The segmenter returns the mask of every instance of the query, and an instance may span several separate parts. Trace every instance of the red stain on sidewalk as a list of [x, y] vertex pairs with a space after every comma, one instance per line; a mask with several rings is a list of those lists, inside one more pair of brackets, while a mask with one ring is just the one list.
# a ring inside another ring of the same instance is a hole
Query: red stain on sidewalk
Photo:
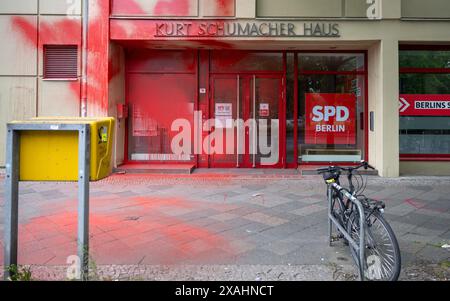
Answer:
[[[90, 231], [90, 253], [94, 261], [98, 264], [136, 264], [140, 263], [163, 264], [176, 264], [191, 260], [199, 261], [206, 260], [223, 260], [232, 255], [232, 251], [226, 238], [209, 231], [207, 227], [196, 226], [179, 218], [165, 214], [163, 210], [180, 209], [191, 209], [202, 205], [180, 198], [135, 197], [110, 199], [106, 198], [91, 198]], [[67, 257], [77, 253], [77, 214], [74, 200], [67, 200], [61, 204], [69, 206], [67, 210], [43, 217], [32, 218], [19, 226], [19, 253], [18, 260], [20, 264], [53, 265], [66, 265]], [[108, 201], [111, 206], [116, 202], [121, 201], [121, 208], [98, 213], [95, 207], [105, 205]], [[220, 253], [213, 251], [218, 249], [229, 251]]]
[[406, 203], [417, 209], [421, 209], [425, 207], [425, 204], [423, 203], [421, 203], [412, 199], [408, 199], [404, 201], [406, 202], [404, 203]]
[[430, 205], [430, 204], [416, 200], [410, 199], [408, 199], [404, 201], [404, 202], [413, 207], [417, 209], [423, 209], [435, 212], [445, 213], [447, 210], [443, 208], [438, 208], [431, 206]]

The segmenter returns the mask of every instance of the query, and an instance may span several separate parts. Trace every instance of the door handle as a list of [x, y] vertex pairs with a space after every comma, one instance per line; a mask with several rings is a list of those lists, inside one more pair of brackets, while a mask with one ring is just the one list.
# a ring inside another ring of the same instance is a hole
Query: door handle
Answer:
[[236, 167], [239, 167], [239, 159], [240, 139], [240, 128], [239, 124], [240, 114], [240, 77], [241, 76], [237, 75], [237, 88], [236, 86], [237, 92], [237, 113], [236, 117], [237, 131], [236, 130], [237, 135], [237, 139], [236, 156]]
[[257, 149], [256, 134], [257, 130], [256, 113], [256, 77], [257, 76], [253, 75], [253, 120], [255, 128], [253, 131], [252, 135], [253, 141], [253, 167], [256, 167], [256, 157]]

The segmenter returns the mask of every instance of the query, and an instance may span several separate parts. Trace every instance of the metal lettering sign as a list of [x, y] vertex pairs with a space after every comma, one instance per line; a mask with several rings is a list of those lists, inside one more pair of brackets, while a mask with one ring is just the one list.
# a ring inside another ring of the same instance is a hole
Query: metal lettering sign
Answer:
[[339, 24], [323, 22], [319, 23], [311, 22], [298, 23], [284, 22], [246, 22], [224, 21], [209, 21], [211, 22], [200, 21], [172, 22], [169, 21], [165, 22], [155, 22], [154, 37], [159, 38], [168, 38], [172, 37], [177, 38], [192, 38], [213, 37], [217, 38], [236, 37], [292, 37], [296, 38], [303, 37], [340, 37], [340, 31]]

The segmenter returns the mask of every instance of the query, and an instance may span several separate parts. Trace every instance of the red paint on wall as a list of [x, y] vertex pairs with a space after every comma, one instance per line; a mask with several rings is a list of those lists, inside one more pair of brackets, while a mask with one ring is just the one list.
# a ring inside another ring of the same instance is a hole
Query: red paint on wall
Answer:
[[74, 81], [70, 82], [69, 87], [72, 92], [77, 98], [78, 99], [80, 99], [81, 93], [81, 91], [80, 80], [76, 80], [78, 81]]
[[[102, 0], [98, 1], [91, 1], [91, 20], [89, 25], [88, 58], [88, 98], [89, 102], [88, 107], [92, 113], [89, 115], [97, 115], [102, 116], [107, 114], [108, 103], [107, 98], [109, 77], [108, 76], [108, 56], [109, 38], [108, 34], [109, 30], [109, 0]], [[79, 58], [81, 64], [81, 38], [82, 30], [80, 20], [64, 19], [51, 22], [43, 18], [39, 25], [39, 42], [37, 42], [37, 27], [24, 17], [12, 17], [12, 26], [18, 30], [31, 45], [39, 45], [39, 51], [42, 51], [44, 44], [70, 44], [79, 46]], [[70, 82], [70, 89], [79, 99], [80, 95], [80, 81]]]
[[[39, 49], [42, 49], [43, 45], [48, 44], [70, 44], [81, 45], [81, 24], [79, 20], [63, 19], [55, 22], [41, 21], [39, 25]], [[12, 26], [18, 30], [21, 34], [31, 45], [35, 46], [37, 43], [37, 30], [36, 26], [24, 17], [12, 17]]]
[[[42, 52], [43, 48], [45, 44], [54, 44], [79, 45], [79, 60], [81, 63], [81, 24], [79, 20], [65, 19], [54, 22], [50, 22], [42, 19], [39, 25], [39, 41], [38, 38], [36, 24], [30, 22], [28, 18], [24, 17], [16, 16], [12, 18], [12, 26], [14, 30], [18, 30], [21, 35], [31, 47], [37, 47], [37, 50]], [[78, 100], [80, 97], [80, 80], [69, 82], [69, 88]]]
[[146, 15], [146, 11], [142, 8], [140, 4], [133, 0], [113, 0], [111, 5], [111, 9], [112, 15], [135, 15], [133, 14], [142, 15]]
[[72, 44], [81, 45], [81, 24], [80, 20], [68, 19], [64, 19], [54, 22], [50, 22], [44, 20], [40, 22], [39, 29], [39, 44], [41, 48], [45, 44], [64, 44], [62, 45]]
[[209, 19], [204, 21], [196, 20], [188, 20], [181, 22], [166, 20], [156, 20], [112, 19], [110, 22], [110, 39], [119, 41], [122, 43], [135, 43], [144, 41], [153, 43], [149, 46], [153, 46], [155, 42], [162, 43], [166, 42], [167, 45], [180, 46], [186, 48], [190, 47], [190, 45], [205, 46], [209, 48], [233, 48], [230, 42], [220, 40], [224, 37], [225, 31], [225, 27], [232, 24], [225, 20], [213, 20]]
[[156, 16], [189, 16], [190, 8], [191, 4], [192, 6], [192, 1], [188, 0], [159, 0], [155, 6], [154, 9], [153, 14]]
[[30, 22], [29, 22], [28, 18], [16, 16], [12, 17], [12, 28], [18, 30], [28, 43], [33, 46], [36, 46], [37, 42], [37, 30], [36, 25]]
[[117, 58], [110, 57], [108, 61], [108, 81], [110, 82], [116, 75], [120, 74], [121, 70], [121, 67], [119, 63], [115, 61], [116, 59]]
[[211, 6], [211, 10], [209, 11], [208, 16], [225, 17], [231, 17], [235, 15], [235, 0], [215, 0], [213, 1], [207, 1], [206, 5]]
[[109, 47], [109, 24], [110, 0], [89, 1], [90, 16], [88, 40], [88, 66], [87, 75], [88, 79], [87, 96], [88, 102], [87, 104], [88, 116], [107, 116], [108, 112], [108, 89], [109, 77], [108, 73]]

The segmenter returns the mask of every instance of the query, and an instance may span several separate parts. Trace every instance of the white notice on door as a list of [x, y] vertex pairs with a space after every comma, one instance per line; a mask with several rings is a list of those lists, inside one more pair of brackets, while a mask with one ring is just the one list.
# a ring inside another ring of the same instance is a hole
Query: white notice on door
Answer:
[[232, 108], [232, 104], [230, 103], [216, 103], [215, 106], [215, 127], [218, 128], [231, 128], [233, 127]]

